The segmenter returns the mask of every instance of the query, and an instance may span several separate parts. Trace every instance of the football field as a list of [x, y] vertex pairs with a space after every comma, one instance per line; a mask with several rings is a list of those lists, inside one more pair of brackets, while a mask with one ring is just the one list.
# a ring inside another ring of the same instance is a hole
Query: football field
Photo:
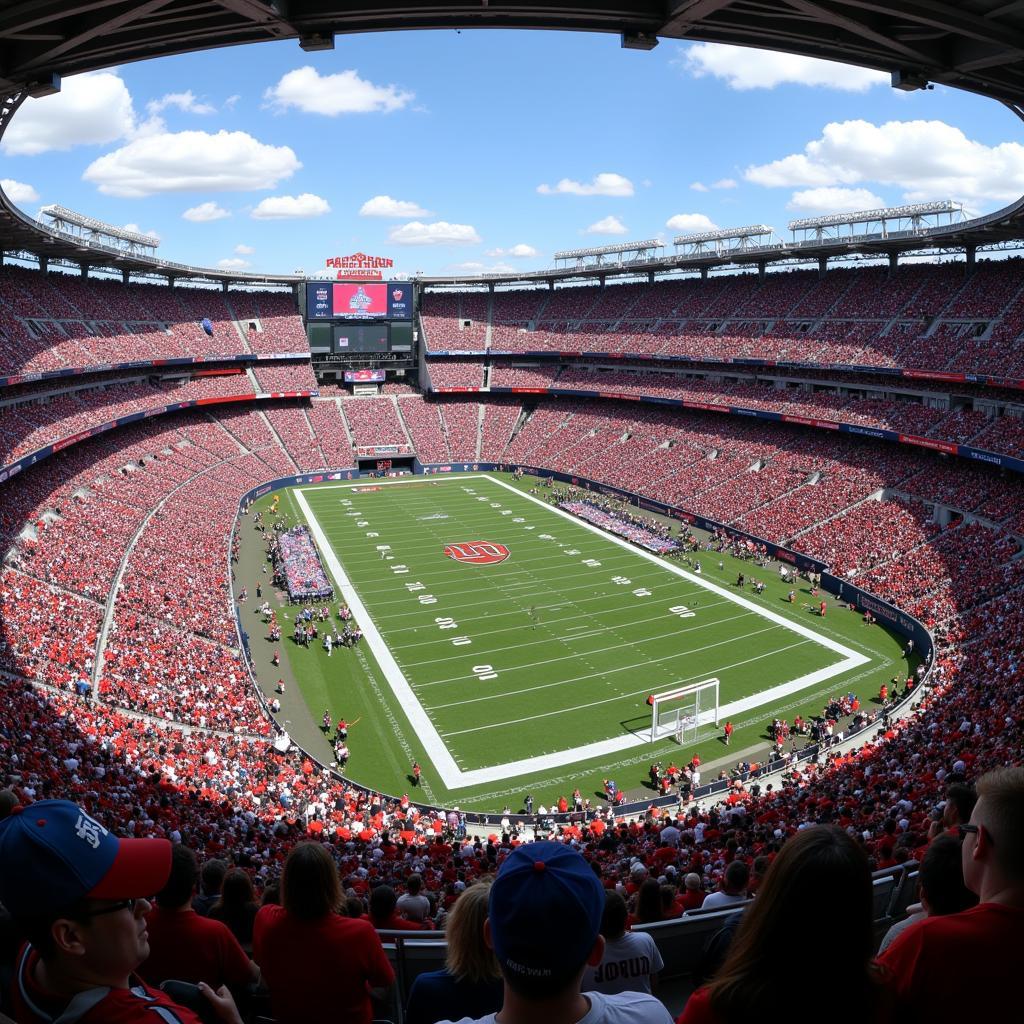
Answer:
[[[734, 560], [718, 572], [718, 554], [704, 553], [700, 575], [580, 521], [496, 475], [458, 474], [296, 488], [291, 494], [298, 515], [308, 523], [341, 599], [350, 605], [383, 681], [379, 696], [402, 715], [392, 725], [400, 733], [406, 724], [426, 758], [425, 775], [453, 796], [522, 789], [545, 777], [572, 778], [574, 766], [640, 762], [658, 756], [690, 757], [669, 738], [651, 744], [647, 695], [716, 676], [720, 681], [720, 719], [764, 726], [780, 708], [822, 708], [825, 695], [852, 690], [865, 693], [892, 664], [891, 652], [879, 653], [833, 621], [786, 602], [783, 584], [763, 570], [770, 587], [760, 598], [735, 586]], [[705, 718], [697, 740], [717, 744], [720, 731]]]

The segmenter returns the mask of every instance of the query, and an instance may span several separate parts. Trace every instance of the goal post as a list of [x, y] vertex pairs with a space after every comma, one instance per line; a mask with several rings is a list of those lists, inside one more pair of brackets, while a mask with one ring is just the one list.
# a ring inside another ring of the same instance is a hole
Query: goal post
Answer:
[[709, 679], [651, 695], [652, 719], [650, 737], [651, 743], [671, 735], [680, 745], [695, 741], [699, 727], [709, 724], [719, 725], [719, 678]]

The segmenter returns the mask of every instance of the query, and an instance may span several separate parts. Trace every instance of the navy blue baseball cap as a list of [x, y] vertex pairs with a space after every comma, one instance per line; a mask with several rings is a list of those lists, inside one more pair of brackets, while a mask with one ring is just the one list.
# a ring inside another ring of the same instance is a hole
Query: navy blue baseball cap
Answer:
[[120, 839], [70, 800], [45, 800], [14, 808], [11, 814], [0, 822], [0, 901], [15, 918], [29, 918], [70, 911], [85, 899], [114, 900], [151, 896], [164, 887], [171, 870], [171, 843], [164, 839]]
[[543, 841], [518, 846], [503, 863], [492, 886], [489, 901], [490, 940], [503, 971], [525, 983], [535, 982], [541, 985], [567, 980], [582, 968], [596, 941], [605, 905], [604, 889], [587, 861], [575, 849], [556, 842]]

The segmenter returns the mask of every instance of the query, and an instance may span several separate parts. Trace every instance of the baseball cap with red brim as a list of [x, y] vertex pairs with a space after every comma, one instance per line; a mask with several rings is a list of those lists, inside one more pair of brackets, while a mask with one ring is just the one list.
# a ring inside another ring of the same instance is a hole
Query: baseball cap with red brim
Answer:
[[14, 917], [21, 919], [71, 911], [85, 899], [116, 900], [151, 896], [163, 888], [171, 871], [171, 843], [164, 839], [121, 839], [71, 801], [45, 800], [14, 809], [0, 824], [0, 901]]

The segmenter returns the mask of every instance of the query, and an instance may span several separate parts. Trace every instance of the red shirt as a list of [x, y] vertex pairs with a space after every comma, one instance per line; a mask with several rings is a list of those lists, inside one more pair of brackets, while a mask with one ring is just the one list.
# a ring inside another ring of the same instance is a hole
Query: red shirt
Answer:
[[[138, 977], [132, 975], [130, 988], [99, 988], [80, 993], [75, 998], [86, 1008], [80, 1013], [74, 1015], [75, 1024], [154, 1024], [158, 1021], [168, 1024], [202, 1024], [199, 1017], [191, 1011], [177, 1005], [165, 994], [144, 984]], [[55, 1000], [39, 989], [34, 980], [34, 970], [39, 958], [37, 952], [27, 943], [19, 954], [16, 978], [11, 987], [12, 1012], [18, 1024], [50, 1024], [62, 1015], [70, 1000], [65, 999]], [[90, 1006], [91, 996], [96, 997]]]
[[909, 1024], [915, 1021], [935, 1021], [947, 1018], [951, 1007], [970, 1006], [972, 1020], [1005, 1020], [1008, 1007], [1016, 1003], [1016, 984], [1022, 962], [1021, 951], [1024, 946], [1024, 909], [992, 903], [986, 903], [957, 914], [928, 918], [903, 932], [881, 956], [880, 961], [892, 973], [901, 1020]]
[[241, 986], [250, 980], [252, 970], [249, 959], [232, 933], [222, 922], [203, 917], [190, 909], [183, 911], [168, 910], [157, 906], [146, 917], [150, 948], [150, 955], [138, 969], [141, 976], [149, 983], [156, 986], [169, 979], [196, 983], [203, 981], [216, 990], [222, 985]]
[[282, 1024], [369, 1024], [373, 1019], [369, 988], [392, 985], [395, 976], [377, 934], [369, 922], [331, 914], [314, 921], [303, 921], [291, 916], [282, 906], [266, 905], [257, 913], [254, 929], [254, 958], [261, 968], [270, 992], [273, 1015]]

